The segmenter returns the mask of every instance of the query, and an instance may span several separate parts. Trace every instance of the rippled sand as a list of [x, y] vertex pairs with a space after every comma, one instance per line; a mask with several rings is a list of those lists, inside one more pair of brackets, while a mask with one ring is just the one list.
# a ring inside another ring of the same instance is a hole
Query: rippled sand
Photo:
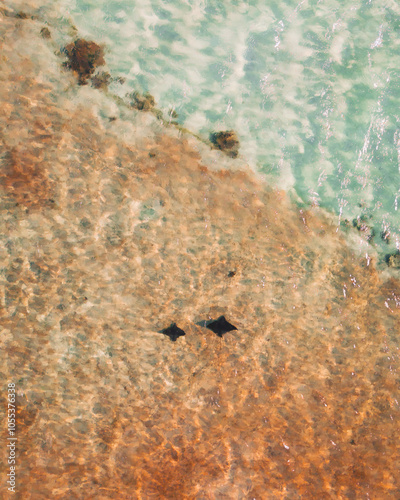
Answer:
[[[2, 387], [11, 380], [17, 384], [18, 421], [17, 492], [23, 499], [314, 499], [346, 498], [400, 499], [399, 416], [399, 341], [400, 285], [394, 278], [384, 280], [369, 259], [356, 257], [328, 218], [316, 210], [302, 211], [289, 203], [286, 194], [268, 187], [231, 159], [232, 171], [204, 166], [199, 153], [205, 147], [158, 125], [150, 114], [124, 110], [113, 122], [95, 115], [98, 107], [119, 113], [101, 92], [89, 87], [78, 87], [74, 75], [61, 68], [61, 59], [54, 54], [54, 41], [39, 36], [44, 21], [2, 16], [1, 102], [1, 247], [1, 349], [8, 356], [1, 369]], [[196, 323], [223, 315], [238, 329], [220, 337]], [[187, 333], [175, 342], [157, 332], [174, 322]], [[226, 164], [227, 159], [215, 151], [214, 162]], [[3, 388], [1, 411], [5, 409], [5, 392]]]

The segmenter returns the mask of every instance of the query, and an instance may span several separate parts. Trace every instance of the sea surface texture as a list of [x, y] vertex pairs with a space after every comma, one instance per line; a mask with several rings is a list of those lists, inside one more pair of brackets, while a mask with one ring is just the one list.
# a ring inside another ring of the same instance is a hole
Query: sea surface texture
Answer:
[[[3, 450], [7, 444], [7, 383], [16, 384], [16, 494], [7, 491], [7, 453], [1, 453], [1, 498], [78, 500], [261, 500], [400, 499], [400, 283], [394, 255], [390, 268], [375, 250], [366, 230], [339, 227], [337, 199], [382, 201], [373, 216], [387, 213], [392, 227], [397, 216], [394, 207], [398, 170], [395, 112], [398, 69], [396, 3], [356, 2], [345, 7], [336, 2], [269, 3], [268, 8], [256, 2], [152, 3], [96, 2], [69, 6], [63, 2], [10, 0], [0, 4], [0, 343], [2, 353], [0, 405]], [[294, 203], [288, 192], [262, 178], [264, 168], [295, 179], [287, 185], [318, 188], [320, 203]], [[237, 159], [207, 145], [208, 130], [235, 129], [243, 146]], [[271, 72], [260, 91], [259, 108], [253, 106], [258, 75]], [[82, 46], [91, 54], [79, 63], [71, 57]], [[149, 96], [124, 96], [134, 90], [153, 93], [156, 107]], [[169, 105], [179, 112], [178, 124], [168, 118]], [[91, 74], [93, 61], [101, 65]]]
[[[72, 15], [78, 29], [91, 37], [95, 36], [106, 42], [112, 69], [127, 78], [127, 86], [154, 94], [162, 109], [176, 111], [180, 123], [206, 137], [212, 128], [237, 130], [242, 143], [241, 154], [255, 170], [267, 174], [285, 188], [292, 187], [303, 201], [318, 204], [335, 212], [338, 223], [363, 217], [376, 233], [374, 244], [382, 251], [400, 247], [400, 214], [398, 207], [400, 192], [400, 4], [394, 1], [352, 0], [287, 0], [279, 1], [251, 0], [192, 1], [150, 0], [141, 1], [75, 0], [66, 4], [65, 15]], [[383, 242], [379, 235], [383, 232], [391, 233]]]

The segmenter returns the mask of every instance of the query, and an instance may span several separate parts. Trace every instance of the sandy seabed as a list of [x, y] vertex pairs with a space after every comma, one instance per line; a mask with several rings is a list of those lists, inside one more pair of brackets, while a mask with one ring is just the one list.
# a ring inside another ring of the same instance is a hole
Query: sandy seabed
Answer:
[[[46, 24], [43, 12], [27, 2], [28, 19], [17, 17], [18, 3], [9, 2], [0, 15], [1, 42], [0, 93], [1, 152], [0, 175], [0, 342], [3, 355], [1, 407], [4, 449], [7, 441], [7, 382], [17, 384], [17, 457], [15, 498], [28, 499], [392, 499], [400, 499], [399, 396], [400, 282], [379, 273], [371, 260], [356, 256], [328, 217], [317, 209], [302, 210], [290, 203], [285, 193], [267, 186], [239, 163], [214, 151], [214, 168], [201, 156], [205, 146], [160, 124], [150, 113], [119, 110], [103, 92], [79, 84], [55, 53], [57, 34], [45, 39], [39, 33]], [[238, 328], [220, 337], [196, 323], [223, 315]], [[186, 334], [175, 342], [158, 332], [175, 322]], [[6, 452], [2, 452], [2, 496], [7, 499]]]

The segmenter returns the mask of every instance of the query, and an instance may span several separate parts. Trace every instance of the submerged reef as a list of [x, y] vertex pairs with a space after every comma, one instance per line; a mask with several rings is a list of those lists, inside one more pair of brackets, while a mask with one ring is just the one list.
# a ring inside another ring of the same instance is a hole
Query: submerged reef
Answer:
[[64, 49], [64, 51], [67, 56], [69, 61], [64, 65], [76, 73], [78, 77], [78, 81], [80, 85], [85, 85], [98, 66], [101, 66], [105, 64], [103, 48], [93, 41], [88, 41], [83, 39], [79, 39], [74, 42], [67, 45]]
[[155, 107], [156, 103], [154, 98], [151, 94], [147, 92], [142, 94], [136, 91], [128, 95], [128, 98], [130, 98], [130, 104], [132, 108], [143, 111], [150, 111]]
[[215, 132], [210, 134], [210, 140], [213, 145], [217, 148], [226, 153], [229, 157], [236, 158], [238, 155], [239, 145], [239, 141], [236, 132], [232, 130], [227, 131]]
[[397, 253], [391, 254], [386, 255], [385, 260], [388, 266], [395, 269], [400, 269], [400, 254], [398, 251]]
[[356, 217], [358, 218], [353, 219], [353, 227], [357, 229], [360, 233], [362, 233], [367, 242], [372, 242], [373, 239], [375, 235], [375, 231], [368, 223], [368, 221], [372, 219], [372, 218], [371, 214], [370, 216], [363, 215], [361, 216]]

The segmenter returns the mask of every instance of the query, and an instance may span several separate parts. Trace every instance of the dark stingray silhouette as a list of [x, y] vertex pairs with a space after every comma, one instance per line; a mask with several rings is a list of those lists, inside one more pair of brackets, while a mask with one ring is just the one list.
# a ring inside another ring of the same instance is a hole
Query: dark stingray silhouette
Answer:
[[179, 337], [184, 336], [187, 334], [175, 324], [177, 323], [172, 323], [170, 326], [164, 329], [157, 333], [161, 333], [167, 336], [173, 341], [175, 342]]
[[202, 321], [197, 324], [200, 326], [205, 327], [209, 329], [215, 333], [220, 337], [221, 337], [226, 333], [233, 330], [238, 330], [235, 326], [229, 323], [224, 316], [220, 316], [218, 319], [214, 320], [206, 321]]

